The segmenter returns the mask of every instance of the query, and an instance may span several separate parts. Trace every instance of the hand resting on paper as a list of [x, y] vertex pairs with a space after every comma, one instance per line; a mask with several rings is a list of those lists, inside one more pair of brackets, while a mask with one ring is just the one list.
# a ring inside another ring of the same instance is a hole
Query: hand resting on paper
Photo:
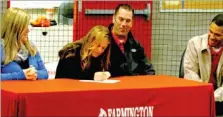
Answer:
[[94, 80], [97, 81], [101, 81], [106, 80], [111, 76], [110, 72], [106, 71], [103, 71], [99, 72], [95, 72], [94, 76]]

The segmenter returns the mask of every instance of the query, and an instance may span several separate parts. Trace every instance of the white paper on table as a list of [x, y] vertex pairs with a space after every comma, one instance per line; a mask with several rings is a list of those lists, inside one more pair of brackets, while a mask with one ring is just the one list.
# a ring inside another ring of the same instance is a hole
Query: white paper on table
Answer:
[[214, 93], [215, 101], [222, 102], [223, 100], [223, 87], [220, 87], [214, 91]]
[[116, 83], [121, 81], [119, 80], [105, 80], [101, 81], [89, 80], [80, 80], [80, 82], [89, 82], [102, 83]]

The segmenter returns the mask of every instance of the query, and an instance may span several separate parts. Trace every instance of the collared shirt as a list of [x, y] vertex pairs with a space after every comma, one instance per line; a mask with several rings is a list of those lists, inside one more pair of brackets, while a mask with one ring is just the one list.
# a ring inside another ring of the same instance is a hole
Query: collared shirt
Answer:
[[223, 50], [223, 47], [221, 47], [219, 51], [215, 51], [212, 47], [210, 47], [211, 53], [211, 72], [209, 82], [210, 83], [214, 84], [212, 85], [216, 87], [216, 72], [217, 68], [220, 58], [221, 55]]
[[117, 45], [118, 45], [120, 49], [124, 54], [124, 46], [127, 40], [127, 37], [123, 39], [121, 39], [117, 36], [115, 35], [113, 31], [112, 30], [112, 35]]

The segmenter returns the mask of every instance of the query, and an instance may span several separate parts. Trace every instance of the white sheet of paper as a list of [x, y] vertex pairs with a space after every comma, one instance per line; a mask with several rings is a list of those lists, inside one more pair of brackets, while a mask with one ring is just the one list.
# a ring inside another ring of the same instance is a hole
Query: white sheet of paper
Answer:
[[89, 80], [80, 80], [80, 82], [89, 82], [102, 83], [116, 83], [121, 81], [119, 80], [105, 80], [101, 81]]

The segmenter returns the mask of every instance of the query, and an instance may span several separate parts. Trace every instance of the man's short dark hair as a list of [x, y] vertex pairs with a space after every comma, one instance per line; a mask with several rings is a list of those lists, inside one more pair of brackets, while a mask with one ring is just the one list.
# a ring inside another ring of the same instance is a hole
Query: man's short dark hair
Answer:
[[212, 21], [213, 22], [218, 26], [223, 26], [223, 14], [219, 14], [215, 16]]
[[119, 4], [115, 9], [115, 15], [116, 15], [120, 8], [126, 9], [127, 10], [132, 11], [133, 17], [134, 15], [134, 9], [128, 4]]

